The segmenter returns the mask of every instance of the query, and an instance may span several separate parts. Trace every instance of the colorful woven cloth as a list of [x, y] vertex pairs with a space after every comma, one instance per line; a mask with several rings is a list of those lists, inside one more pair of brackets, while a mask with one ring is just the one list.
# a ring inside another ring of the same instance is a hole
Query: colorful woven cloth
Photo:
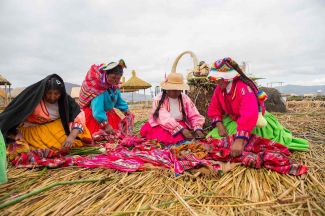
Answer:
[[90, 68], [86, 75], [85, 79], [82, 84], [79, 97], [79, 103], [81, 108], [87, 107], [90, 103], [92, 99], [103, 92], [108, 89], [114, 89], [114, 90], [118, 88], [118, 86], [108, 84], [106, 81], [106, 72], [103, 70], [106, 65], [107, 64], [101, 64], [99, 65], [95, 64], [90, 67]]
[[76, 156], [66, 156], [58, 151], [56, 151], [49, 149], [39, 149], [37, 150], [33, 150], [28, 152], [24, 152], [22, 153], [13, 160], [11, 162], [14, 166], [19, 167], [27, 168], [42, 167], [51, 167], [49, 168], [61, 167], [70, 166], [75, 164], [77, 159], [82, 157]]
[[211, 159], [219, 161], [225, 161], [236, 162], [240, 163], [245, 166], [255, 168], [259, 168], [264, 167], [271, 170], [278, 172], [282, 174], [301, 175], [307, 173], [308, 169], [307, 166], [299, 164], [295, 161], [290, 159], [289, 157], [291, 154], [287, 147], [273, 141], [254, 135], [252, 135], [248, 143], [247, 143], [241, 156], [234, 158], [231, 157], [230, 152], [230, 147], [232, 142], [233, 144], [236, 135], [231, 135], [221, 140], [215, 139], [208, 139], [203, 145], [208, 149], [209, 153], [206, 159]]
[[[31, 151], [27, 153], [23, 153], [16, 157], [12, 162], [16, 167], [28, 167], [43, 166], [56, 167], [72, 165], [89, 168], [95, 168], [100, 167], [113, 169], [125, 172], [132, 172], [147, 169], [147, 164], [159, 167], [167, 168], [173, 170], [177, 175], [189, 170], [200, 167], [206, 167], [215, 172], [221, 170], [220, 162], [228, 162], [239, 163], [246, 167], [259, 168], [263, 167], [284, 174], [289, 174], [298, 176], [306, 173], [308, 168], [290, 159], [290, 152], [287, 147], [258, 136], [254, 135], [245, 147], [241, 156], [234, 158], [230, 156], [230, 147], [234, 140], [234, 135], [232, 135], [220, 140], [216, 139], [209, 139], [194, 143], [186, 143], [167, 148], [163, 148], [154, 141], [144, 139], [133, 136], [120, 137], [110, 141], [106, 145], [107, 153], [93, 156], [71, 156], [56, 152], [47, 149]], [[113, 142], [118, 144], [112, 149]]]
[[96, 143], [98, 142], [102, 143], [102, 142], [106, 143], [108, 142], [113, 143], [118, 141], [128, 136], [128, 137], [132, 137], [134, 124], [134, 115], [132, 114], [128, 114], [130, 115], [126, 115], [122, 120], [119, 120], [119, 123], [113, 127], [115, 134], [107, 134], [104, 129], [99, 129], [95, 132], [92, 133], [92, 137], [94, 142]]
[[119, 125], [119, 131], [123, 134], [121, 135], [127, 136], [131, 136], [133, 134], [134, 120], [134, 115], [132, 114], [128, 114], [130, 115], [126, 115], [122, 120]]

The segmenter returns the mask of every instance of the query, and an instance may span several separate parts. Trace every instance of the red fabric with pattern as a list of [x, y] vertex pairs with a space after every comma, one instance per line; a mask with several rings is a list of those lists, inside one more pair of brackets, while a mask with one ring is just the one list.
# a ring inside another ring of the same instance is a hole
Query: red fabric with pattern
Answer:
[[[253, 135], [249, 142], [245, 147], [241, 156], [234, 158], [230, 156], [230, 147], [234, 140], [234, 134], [223, 139], [212, 139], [200, 141], [199, 144], [203, 145], [209, 154], [204, 158], [196, 158], [194, 153], [188, 152], [186, 156], [179, 158], [173, 152], [171, 148], [161, 148], [161, 146], [154, 142], [138, 138], [134, 136], [130, 137], [113, 137], [106, 145], [107, 153], [93, 156], [68, 156], [51, 150], [43, 149], [31, 151], [27, 153], [23, 153], [15, 158], [12, 162], [16, 167], [25, 167], [29, 168], [37, 166], [60, 167], [75, 165], [88, 168], [104, 167], [121, 171], [132, 172], [145, 169], [145, 163], [149, 163], [155, 166], [159, 166], [173, 170], [176, 174], [180, 174], [187, 170], [195, 168], [202, 165], [211, 167], [216, 173], [220, 168], [216, 162], [219, 161], [226, 161], [240, 163], [244, 166], [258, 169], [263, 167], [277, 172], [283, 174], [289, 174], [297, 176], [304, 174], [308, 172], [308, 167], [297, 162], [289, 158], [291, 154], [285, 146], [255, 135]], [[111, 149], [112, 144], [117, 142], [120, 144]], [[134, 141], [132, 146], [132, 140]]]

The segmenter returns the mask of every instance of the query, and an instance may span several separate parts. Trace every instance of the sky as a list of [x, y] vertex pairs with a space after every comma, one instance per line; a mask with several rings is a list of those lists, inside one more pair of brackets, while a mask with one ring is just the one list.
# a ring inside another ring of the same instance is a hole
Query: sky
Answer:
[[[325, 1], [321, 0], [217, 0], [104, 0], [0, 0], [0, 74], [8, 79], [14, 87], [27, 86], [53, 73], [59, 74], [67, 82], [81, 84], [91, 64], [107, 63], [123, 58], [128, 66], [124, 74], [127, 80], [131, 75], [131, 71], [135, 70], [137, 75], [154, 86], [159, 84], [170, 71], [175, 58], [183, 51], [192, 50], [198, 58], [210, 64], [223, 57], [231, 57], [239, 63], [244, 61], [248, 63], [247, 73], [266, 79], [259, 81], [263, 85], [272, 82], [284, 82], [284, 84], [315, 85], [325, 84]], [[191, 56], [184, 56], [178, 64], [177, 71], [186, 75], [187, 71], [193, 67]]]

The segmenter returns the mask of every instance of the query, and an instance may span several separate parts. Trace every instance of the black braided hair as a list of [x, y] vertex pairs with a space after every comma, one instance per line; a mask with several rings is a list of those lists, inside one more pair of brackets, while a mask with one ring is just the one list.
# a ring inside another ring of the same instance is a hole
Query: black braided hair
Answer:
[[167, 94], [166, 90], [163, 90], [162, 96], [156, 109], [153, 115], [154, 119], [156, 120], [159, 116], [159, 111], [161, 107], [161, 106], [163, 103], [165, 99]]
[[262, 110], [262, 108], [259, 102], [258, 96], [258, 92], [259, 90], [255, 83], [248, 77], [245, 74], [241, 69], [237, 63], [233, 61], [229, 61], [228, 59], [228, 63], [233, 66], [233, 67], [240, 75], [239, 79], [243, 81], [245, 83], [252, 89], [255, 95], [257, 100], [258, 110], [260, 113]]
[[182, 94], [180, 94], [179, 98], [181, 102], [182, 109], [183, 121], [185, 121], [186, 123], [187, 119], [187, 118], [184, 106], [182, 96]]
[[52, 78], [48, 80], [46, 84], [45, 91], [46, 92], [50, 90], [58, 90], [62, 93], [61, 94], [65, 93], [65, 90], [64, 83], [61, 83], [63, 82], [55, 77], [52, 77]]

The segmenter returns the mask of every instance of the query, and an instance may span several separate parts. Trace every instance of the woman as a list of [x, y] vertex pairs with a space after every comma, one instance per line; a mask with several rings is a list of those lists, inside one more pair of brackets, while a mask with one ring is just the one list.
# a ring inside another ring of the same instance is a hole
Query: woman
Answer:
[[118, 129], [121, 118], [116, 113], [113, 108], [116, 108], [120, 110], [126, 115], [130, 115], [127, 103], [122, 99], [119, 87], [120, 80], [123, 74], [123, 68], [127, 67], [122, 59], [118, 62], [120, 63], [112, 62], [108, 64], [92, 65], [86, 76], [81, 88], [79, 105], [82, 107], [85, 114], [86, 122], [87, 127], [93, 136], [102, 129], [109, 134], [114, 134]]
[[208, 109], [208, 115], [212, 120], [212, 126], [215, 127], [208, 135], [214, 138], [220, 138], [225, 136], [228, 134], [236, 134], [236, 138], [231, 149], [233, 157], [241, 154], [244, 145], [249, 138], [251, 133], [255, 134], [282, 144], [293, 150], [308, 150], [308, 144], [306, 140], [297, 138], [293, 138], [291, 132], [284, 128], [271, 113], [265, 111], [264, 102], [266, 99], [266, 94], [258, 89], [253, 81], [248, 78], [242, 71], [236, 62], [229, 58], [224, 58], [213, 63], [209, 77], [217, 82], [217, 84]]
[[184, 83], [182, 74], [176, 73], [170, 73], [168, 76], [166, 81], [161, 84], [162, 93], [158, 94], [154, 99], [152, 112], [147, 123], [143, 125], [140, 131], [140, 135], [148, 139], [156, 139], [166, 145], [175, 144], [185, 140], [186, 139], [193, 139], [192, 131], [194, 133], [196, 138], [204, 138], [204, 135], [202, 131], [202, 127], [205, 121], [204, 117], [200, 115], [194, 104], [188, 96], [182, 93], [183, 90], [187, 90], [189, 89], [188, 85]]
[[79, 115], [80, 109], [78, 105], [66, 92], [64, 83], [61, 77], [55, 74], [53, 74], [40, 81], [28, 87], [16, 97], [0, 115], [0, 128], [4, 136], [11, 141], [15, 140], [24, 146], [24, 151], [47, 148], [57, 150], [64, 148], [79, 147], [83, 145], [82, 140], [76, 139], [78, 135], [85, 141], [90, 142], [91, 138], [89, 133], [83, 124], [82, 115]]

